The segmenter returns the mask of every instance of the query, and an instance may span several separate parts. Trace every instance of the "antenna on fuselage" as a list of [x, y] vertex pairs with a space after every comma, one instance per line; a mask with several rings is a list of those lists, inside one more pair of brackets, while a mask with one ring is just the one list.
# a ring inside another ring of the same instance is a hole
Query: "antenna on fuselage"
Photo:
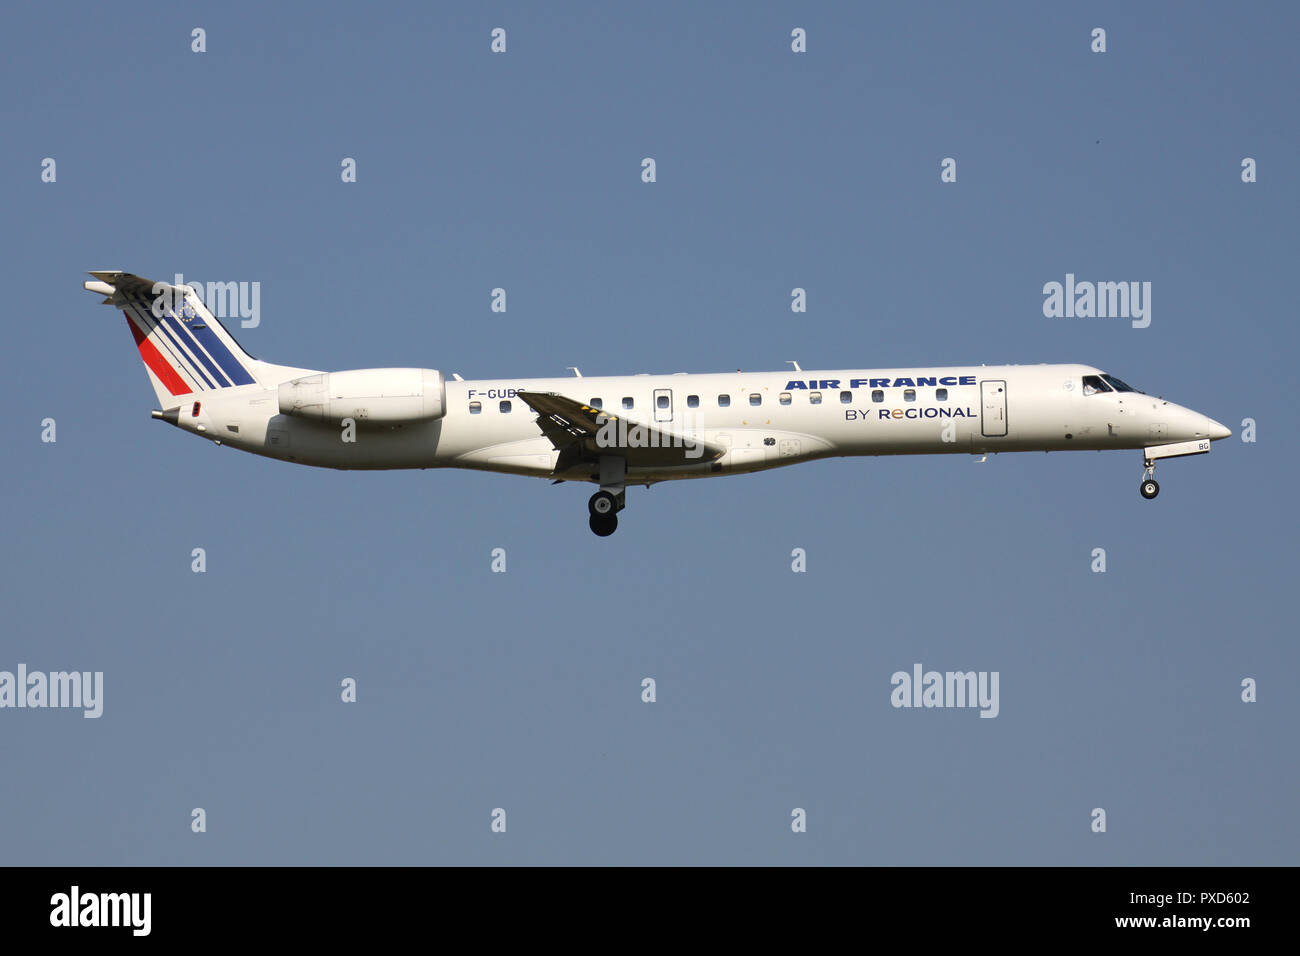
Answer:
[[803, 372], [798, 362], [794, 360], [786, 360], [788, 364], [792, 364], [795, 370], [799, 372]]
[[573, 366], [569, 366], [571, 367], [566, 367], [566, 369], [574, 372], [575, 376], [579, 378], [583, 377], [582, 374], [578, 368]]

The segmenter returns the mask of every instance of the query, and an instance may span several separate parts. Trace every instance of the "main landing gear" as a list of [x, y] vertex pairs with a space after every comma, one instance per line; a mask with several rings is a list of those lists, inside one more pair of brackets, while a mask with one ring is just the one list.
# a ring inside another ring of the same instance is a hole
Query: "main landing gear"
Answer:
[[625, 489], [626, 463], [625, 459], [611, 456], [603, 456], [599, 463], [599, 479], [601, 490], [592, 495], [588, 504], [590, 517], [589, 526], [594, 534], [603, 537], [613, 534], [618, 525], [617, 513], [625, 507]]
[[616, 495], [608, 491], [601, 490], [590, 497], [588, 505], [590, 515], [589, 524], [592, 531], [597, 535], [602, 537], [611, 535], [617, 528], [618, 522], [617, 513], [624, 506], [622, 501], [623, 493]]
[[1148, 500], [1153, 499], [1158, 495], [1160, 486], [1154, 478], [1155, 467], [1152, 459], [1148, 458], [1144, 460], [1145, 470], [1142, 481], [1140, 485], [1140, 492], [1143, 497]]

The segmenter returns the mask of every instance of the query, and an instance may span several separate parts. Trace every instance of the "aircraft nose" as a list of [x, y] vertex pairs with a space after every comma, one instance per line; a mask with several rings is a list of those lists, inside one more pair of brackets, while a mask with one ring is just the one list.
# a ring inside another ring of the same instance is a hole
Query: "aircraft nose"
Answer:
[[1230, 437], [1232, 433], [1230, 429], [1218, 422], [1206, 416], [1200, 416], [1200, 421], [1197, 430], [1202, 433], [1211, 440], [1220, 440]]

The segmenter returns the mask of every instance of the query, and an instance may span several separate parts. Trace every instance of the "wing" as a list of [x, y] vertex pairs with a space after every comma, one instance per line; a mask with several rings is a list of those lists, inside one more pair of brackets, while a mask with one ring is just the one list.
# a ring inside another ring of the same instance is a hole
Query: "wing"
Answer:
[[617, 455], [625, 458], [629, 467], [661, 467], [709, 463], [723, 457], [725, 448], [677, 433], [631, 421], [554, 393], [519, 391], [517, 395], [538, 413], [537, 425], [560, 453], [555, 472], [563, 472], [585, 461], [596, 462], [602, 455]]

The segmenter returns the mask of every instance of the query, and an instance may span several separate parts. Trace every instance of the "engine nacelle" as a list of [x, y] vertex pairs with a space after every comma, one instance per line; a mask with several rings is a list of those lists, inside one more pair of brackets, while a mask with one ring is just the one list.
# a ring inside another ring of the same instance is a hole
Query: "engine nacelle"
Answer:
[[445, 378], [438, 370], [407, 368], [353, 370], [312, 375], [281, 384], [279, 388], [279, 411], [284, 414], [336, 423], [350, 417], [360, 424], [365, 422], [390, 425], [434, 420], [445, 415]]

